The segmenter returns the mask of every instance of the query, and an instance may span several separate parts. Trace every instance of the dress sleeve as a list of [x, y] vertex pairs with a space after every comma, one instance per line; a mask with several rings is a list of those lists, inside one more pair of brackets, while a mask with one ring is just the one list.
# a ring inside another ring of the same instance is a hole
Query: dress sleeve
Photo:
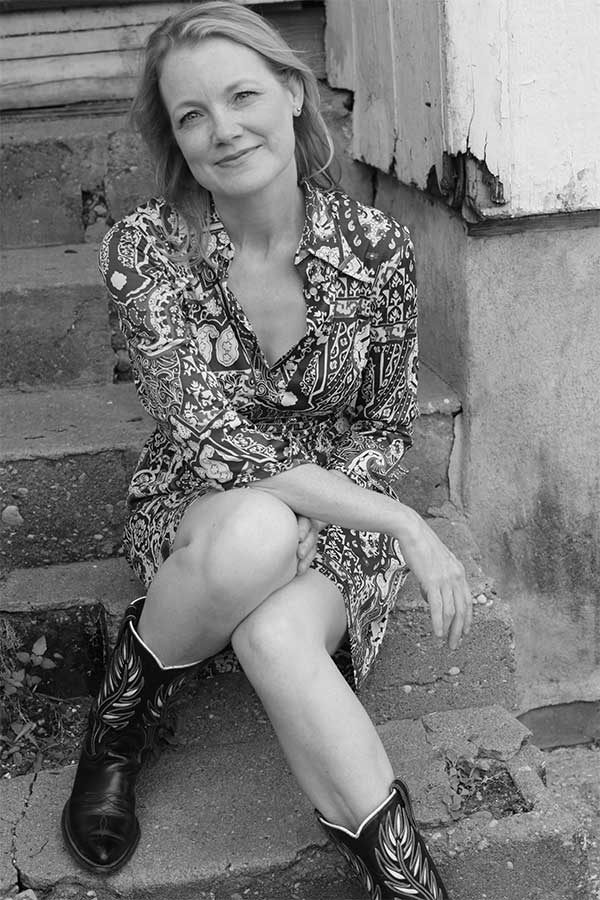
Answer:
[[376, 274], [367, 358], [358, 398], [350, 416], [349, 430], [339, 435], [329, 461], [329, 468], [343, 472], [361, 486], [397, 496], [393, 486], [405, 472], [399, 461], [412, 444], [413, 423], [418, 413], [417, 396], [418, 343], [417, 334], [417, 298], [413, 246], [407, 229], [401, 228], [402, 242], [399, 250], [380, 264]]
[[182, 310], [191, 288], [189, 267], [174, 262], [172, 255], [141, 227], [125, 220], [113, 227], [105, 237], [100, 250], [100, 271], [115, 303], [121, 327], [129, 348], [136, 385], [143, 407], [180, 449], [187, 464], [205, 478], [218, 482], [226, 489], [242, 486], [276, 474], [308, 461], [301, 447], [280, 434], [258, 429], [238, 412], [224, 393], [217, 376], [208, 366], [201, 346]]

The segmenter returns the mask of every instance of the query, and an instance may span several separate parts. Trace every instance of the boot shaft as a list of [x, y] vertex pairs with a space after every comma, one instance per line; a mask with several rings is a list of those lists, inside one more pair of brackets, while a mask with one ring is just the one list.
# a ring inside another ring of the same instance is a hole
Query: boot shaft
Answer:
[[98, 694], [91, 706], [85, 742], [85, 750], [88, 755], [95, 756], [109, 746], [131, 756], [138, 756], [140, 764], [155, 742], [160, 731], [168, 727], [168, 711], [170, 702], [180, 690], [197, 665], [164, 667], [138, 634], [137, 629], [144, 602], [143, 596], [132, 602], [127, 608]]
[[392, 783], [392, 794], [362, 824], [355, 833], [326, 821], [317, 813], [318, 819], [329, 837], [344, 857], [369, 894], [370, 900], [448, 900], [448, 895], [425, 843], [417, 828], [407, 788], [399, 778]]

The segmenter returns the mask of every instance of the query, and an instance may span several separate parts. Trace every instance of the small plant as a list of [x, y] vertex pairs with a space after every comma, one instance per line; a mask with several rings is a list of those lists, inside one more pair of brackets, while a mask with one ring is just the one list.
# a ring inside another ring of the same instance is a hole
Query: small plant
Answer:
[[57, 668], [57, 660], [63, 659], [60, 653], [54, 653], [54, 660], [47, 656], [47, 642], [45, 636], [38, 638], [29, 651], [18, 649], [19, 643], [15, 633], [9, 623], [2, 621], [0, 637], [0, 757], [17, 757], [17, 761], [24, 741], [27, 740], [37, 746], [34, 733], [40, 722], [31, 718], [30, 713], [32, 707], [37, 699], [37, 689], [42, 680], [41, 671]]
[[[39, 668], [47, 670], [56, 668], [56, 662], [46, 656], [47, 648], [46, 637], [42, 636], [32, 645], [31, 652], [17, 651], [15, 657], [20, 666], [0, 675], [4, 684], [4, 692], [6, 696], [12, 696], [23, 690], [34, 690], [43, 678], [32, 670]], [[54, 656], [59, 657], [60, 653]]]
[[446, 750], [446, 770], [452, 791], [452, 797], [448, 807], [451, 817], [456, 820], [481, 809], [488, 809], [497, 819], [517, 813], [528, 811], [532, 808], [521, 794], [507, 769], [500, 760], [483, 758], [472, 759], [458, 756], [453, 750]]

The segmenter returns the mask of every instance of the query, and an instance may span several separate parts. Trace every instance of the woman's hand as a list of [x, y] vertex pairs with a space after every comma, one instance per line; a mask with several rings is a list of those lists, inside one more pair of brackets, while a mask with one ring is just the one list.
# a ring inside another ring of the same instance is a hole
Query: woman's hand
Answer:
[[298, 522], [297, 573], [299, 575], [303, 574], [309, 569], [316, 554], [316, 550], [319, 533], [326, 523], [299, 514], [297, 517]]
[[463, 635], [467, 635], [470, 630], [472, 618], [472, 600], [463, 565], [460, 562], [419, 515], [415, 513], [409, 528], [403, 527], [402, 535], [396, 534], [405, 561], [417, 579], [423, 596], [429, 604], [434, 635], [440, 638], [446, 637], [452, 651], [457, 648]]

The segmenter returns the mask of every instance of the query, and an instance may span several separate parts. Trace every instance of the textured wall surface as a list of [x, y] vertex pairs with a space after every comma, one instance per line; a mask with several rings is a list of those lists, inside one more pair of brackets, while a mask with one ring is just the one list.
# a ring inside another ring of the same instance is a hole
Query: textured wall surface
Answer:
[[423, 359], [459, 392], [463, 406], [462, 496], [452, 498], [465, 504], [474, 532], [506, 600], [510, 600], [515, 623], [519, 701], [522, 708], [600, 695], [600, 417], [598, 413], [600, 358], [600, 293], [597, 274], [600, 268], [600, 241], [598, 228], [561, 229], [477, 238], [468, 236], [464, 223], [441, 204], [387, 176], [379, 177], [376, 203], [410, 226], [416, 250], [420, 303], [420, 333]]
[[[445, 149], [452, 154], [469, 150], [477, 159], [485, 160], [491, 172], [502, 180], [509, 206], [495, 209], [496, 214], [524, 215], [600, 207], [600, 165], [597, 150], [600, 140], [600, 4], [595, 0], [574, 0], [549, 4], [525, 0], [446, 0], [443, 48], [445, 73]], [[494, 215], [491, 207], [485, 214]]]
[[[426, 189], [434, 168], [442, 192], [452, 195], [463, 176], [466, 184], [459, 186], [478, 216], [492, 218], [600, 208], [600, 54], [600, 4], [595, 0], [576, 0], [547, 4], [534, 0], [457, 0], [415, 3], [392, 0], [326, 0], [327, 22], [326, 41], [328, 76], [332, 85], [355, 91], [353, 148], [355, 156], [385, 172], [393, 172], [401, 182]], [[464, 176], [447, 164], [467, 161]]]
[[463, 397], [467, 387], [467, 369], [465, 363], [468, 351], [468, 311], [465, 263], [467, 232], [465, 224], [459, 216], [450, 212], [445, 204], [414, 188], [405, 186], [389, 175], [378, 175], [375, 205], [392, 215], [409, 228], [415, 248], [419, 296], [420, 353], [430, 366]]
[[556, 230], [469, 240], [466, 267], [470, 312], [469, 342], [471, 348], [466, 402], [468, 434], [463, 477], [466, 502], [484, 544], [490, 550], [506, 583], [511, 582], [516, 629], [521, 641], [517, 656], [524, 681], [524, 695], [550, 702], [579, 696], [600, 697], [600, 418], [598, 413], [600, 357], [600, 307], [599, 298], [600, 242], [598, 228]]

